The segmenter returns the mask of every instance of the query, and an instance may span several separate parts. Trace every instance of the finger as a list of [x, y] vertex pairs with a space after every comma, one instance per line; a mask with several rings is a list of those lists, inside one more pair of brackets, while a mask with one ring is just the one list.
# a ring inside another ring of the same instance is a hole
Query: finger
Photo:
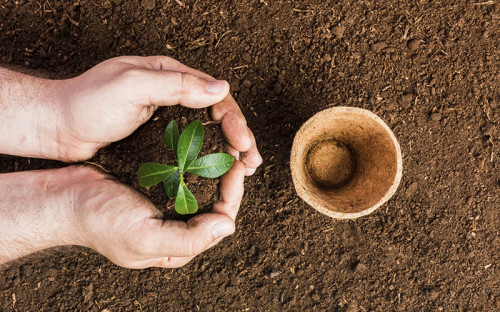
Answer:
[[240, 160], [244, 163], [246, 168], [245, 173], [246, 176], [250, 176], [254, 174], [257, 168], [261, 165], [263, 161], [262, 157], [258, 151], [254, 136], [251, 133], [252, 140], [252, 144], [250, 149], [244, 152], [240, 153]]
[[[152, 267], [171, 268], [177, 268], [181, 267], [185, 265], [197, 256], [191, 256], [189, 257], [165, 257], [155, 258], [139, 262], [134, 264], [134, 268], [139, 269]], [[220, 238], [212, 242], [205, 250], [207, 250], [213, 247], [219, 243], [224, 239]]]
[[216, 240], [234, 233], [235, 227], [234, 221], [226, 215], [218, 213], [207, 213], [196, 216], [187, 222], [169, 220], [165, 221], [159, 220], [152, 220], [150, 226], [147, 237], [142, 237], [143, 247], [143, 252], [150, 257], [163, 257], [167, 256], [180, 257], [189, 257], [197, 255], [205, 250]]
[[[122, 62], [139, 67], [145, 68], [153, 70], [172, 70], [179, 62], [172, 58], [166, 56], [160, 55], [155, 55], [153, 56], [123, 56], [114, 58], [118, 61]], [[205, 78], [200, 76], [198, 77]]]
[[215, 80], [215, 78], [201, 71], [192, 68], [172, 58], [166, 56], [160, 55], [153, 56], [128, 56], [116, 57], [115, 59], [125, 63], [139, 67], [145, 68], [153, 70], [164, 70], [182, 72], [188, 73], [204, 79], [208, 81]]
[[[262, 163], [262, 159], [255, 142], [255, 139], [251, 131], [247, 126], [246, 120], [238, 105], [229, 94], [226, 98], [212, 107], [211, 116], [216, 121], [222, 121], [222, 130], [230, 145], [235, 149], [241, 152], [246, 152], [244, 158], [244, 163], [248, 168], [247, 173], [253, 171]], [[166, 70], [183, 72], [191, 74], [207, 80], [215, 80], [212, 76], [187, 66], [174, 59], [164, 56], [151, 56], [147, 57], [137, 57], [136, 64], [159, 70], [161, 69]]]
[[217, 239], [207, 247], [207, 250], [213, 247], [221, 242], [224, 238], [220, 238], [218, 239]]
[[222, 131], [228, 142], [232, 147], [241, 152], [246, 151], [250, 149], [252, 145], [252, 136], [247, 126], [246, 120], [240, 111], [231, 110], [227, 111], [222, 117], [219, 117], [219, 110], [216, 108], [228, 100], [226, 98], [222, 103], [218, 103], [213, 106], [211, 111], [212, 119], [216, 121], [221, 121], [221, 127]]
[[222, 122], [222, 130], [230, 145], [239, 151], [246, 151], [251, 148], [252, 140], [251, 131], [248, 129], [246, 120], [238, 105], [232, 97], [233, 96], [228, 96], [223, 100], [211, 107], [211, 115], [213, 120]]
[[256, 168], [246, 168], [245, 171], [245, 176], [249, 176], [253, 175], [256, 171]]
[[179, 104], [186, 107], [197, 108], [207, 107], [215, 104], [219, 102], [227, 96], [229, 92], [229, 85], [226, 81], [220, 80], [215, 80], [209, 81], [189, 73], [173, 71], [161, 71], [145, 69], [134, 69], [125, 74], [126, 84], [125, 92], [131, 92], [135, 103], [140, 105], [147, 106], [153, 105], [158, 106], [169, 106]]
[[189, 257], [162, 257], [139, 261], [134, 262], [128, 265], [122, 265], [122, 266], [133, 269], [141, 269], [153, 267], [170, 268], [178, 268], [183, 266], [192, 260], [195, 256]]
[[256, 169], [262, 162], [262, 158], [258, 150], [254, 136], [250, 129], [246, 126], [246, 121], [240, 109], [232, 97], [228, 96], [223, 101], [212, 106], [212, 118], [217, 121], [222, 119], [222, 130], [228, 142], [232, 147], [240, 152], [241, 159], [247, 168], [245, 175], [252, 175]]
[[[262, 162], [262, 158], [256, 145], [255, 139], [251, 131], [247, 126], [246, 120], [238, 105], [232, 96], [228, 95], [224, 100], [212, 106], [211, 115], [215, 121], [222, 121], [222, 130], [229, 144], [236, 150], [242, 152], [241, 159], [246, 166], [245, 175], [252, 175]], [[189, 67], [172, 58], [164, 56], [150, 56], [148, 57], [132, 57], [132, 60], [136, 65], [158, 70], [166, 70], [184, 72], [208, 80], [215, 80], [210, 75]]]
[[262, 162], [262, 158], [259, 153], [255, 144], [249, 151], [240, 153], [239, 151], [228, 145], [226, 152], [234, 157], [238, 160], [242, 161], [245, 165], [245, 176], [250, 176], [254, 174], [256, 170], [256, 168], [260, 166]]
[[[224, 134], [232, 146], [239, 151], [247, 151], [251, 149], [255, 143], [252, 133], [248, 127], [244, 116], [235, 100], [229, 95], [212, 107], [211, 116], [216, 121], [222, 121], [222, 126]], [[208, 80], [215, 80], [210, 75], [189, 67], [173, 59], [165, 56], [152, 56], [148, 57], [137, 57], [136, 64], [152, 68], [173, 71], [183, 72]]]
[[226, 152], [232, 156], [237, 160], [241, 159], [240, 158], [240, 152], [232, 147], [231, 146], [227, 146]]
[[204, 79], [208, 81], [212, 80], [216, 80], [215, 78], [205, 73], [187, 66], [176, 60], [166, 56], [162, 56], [160, 55], [158, 56], [139, 57], [142, 59], [136, 61], [138, 66], [145, 66], [143, 67], [159, 70], [165, 70], [183, 72], [191, 74]]
[[215, 212], [229, 216], [233, 220], [235, 220], [239, 209], [244, 192], [244, 181], [245, 167], [243, 163], [236, 160], [229, 171], [221, 177], [220, 185], [221, 201], [214, 204], [213, 212]]
[[[185, 265], [195, 258], [197, 256], [192, 256], [190, 257], [169, 257], [157, 258], [155, 262], [152, 266], [166, 268], [177, 268], [181, 267]], [[224, 239], [222, 238], [218, 238], [209, 245], [205, 250], [205, 251], [213, 247], [219, 243]]]

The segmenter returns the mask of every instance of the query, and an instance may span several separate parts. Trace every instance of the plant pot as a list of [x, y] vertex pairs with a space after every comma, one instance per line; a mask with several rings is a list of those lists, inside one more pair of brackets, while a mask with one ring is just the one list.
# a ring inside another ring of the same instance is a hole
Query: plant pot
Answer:
[[299, 196], [315, 209], [322, 213], [334, 218], [345, 219], [356, 218], [369, 214], [387, 201], [395, 192], [400, 182], [402, 174], [402, 160], [400, 146], [391, 130], [378, 116], [367, 110], [349, 107], [335, 107], [321, 111], [305, 122], [295, 136], [292, 148], [290, 165], [295, 188]]

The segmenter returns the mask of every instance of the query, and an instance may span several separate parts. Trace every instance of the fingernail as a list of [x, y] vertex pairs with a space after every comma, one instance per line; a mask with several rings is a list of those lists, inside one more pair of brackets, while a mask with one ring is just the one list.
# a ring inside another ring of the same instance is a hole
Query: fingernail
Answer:
[[210, 81], [206, 82], [206, 91], [209, 93], [216, 94], [220, 93], [226, 89], [227, 82], [223, 80], [218, 80], [214, 81]]
[[228, 222], [222, 221], [215, 224], [212, 230], [214, 238], [216, 239], [225, 237], [234, 233], [234, 225]]

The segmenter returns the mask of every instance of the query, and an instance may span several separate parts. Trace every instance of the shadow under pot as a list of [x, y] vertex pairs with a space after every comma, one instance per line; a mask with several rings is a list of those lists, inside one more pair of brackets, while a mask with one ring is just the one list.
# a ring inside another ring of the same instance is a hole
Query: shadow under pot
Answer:
[[400, 182], [402, 174], [402, 162], [400, 146], [391, 130], [379, 117], [367, 110], [349, 107], [335, 107], [321, 111], [305, 122], [296, 135], [293, 143], [290, 163], [294, 185], [299, 196], [315, 209], [331, 217], [340, 219], [355, 218], [366, 215], [372, 212], [384, 203], [394, 194]]

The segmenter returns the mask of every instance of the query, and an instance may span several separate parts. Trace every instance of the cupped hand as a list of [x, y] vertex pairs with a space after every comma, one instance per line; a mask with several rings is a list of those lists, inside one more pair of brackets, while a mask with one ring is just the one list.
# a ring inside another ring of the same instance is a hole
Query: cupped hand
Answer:
[[132, 188], [117, 182], [105, 175], [87, 167], [74, 167], [72, 193], [76, 224], [75, 228], [79, 235], [78, 243], [93, 249], [103, 255], [116, 264], [128, 268], [137, 268], [156, 267], [171, 268], [183, 266], [197, 255], [216, 244], [225, 237], [232, 234], [235, 229], [235, 219], [243, 194], [245, 166], [242, 162], [236, 161], [233, 166], [221, 179], [221, 201], [214, 205], [212, 212], [198, 215], [186, 222], [162, 219], [162, 215], [149, 200]]
[[218, 81], [203, 73], [188, 67], [168, 57], [156, 56], [152, 57], [120, 57], [105, 61], [78, 77], [63, 81], [65, 85], [61, 94], [63, 111], [59, 119], [63, 121], [59, 137], [62, 146], [69, 146], [66, 161], [84, 160], [92, 156], [99, 148], [129, 135], [150, 118], [157, 107], [179, 104], [191, 108], [211, 107], [212, 119], [221, 122], [222, 130], [230, 146], [227, 151], [237, 158], [234, 165], [221, 179], [220, 192], [222, 200], [214, 205], [212, 212], [198, 215], [187, 222], [164, 220], [161, 214], [150, 201], [136, 191], [92, 170], [81, 168], [82, 176], [74, 188], [75, 200], [75, 212], [80, 225], [84, 245], [94, 249], [119, 265], [130, 268], [159, 267], [179, 267], [190, 261], [193, 257], [214, 245], [224, 237], [233, 233], [235, 228], [235, 220], [244, 190], [244, 176], [253, 174], [262, 161], [254, 138], [238, 105], [229, 94], [229, 85], [224, 81]]
[[148, 120], [159, 106], [180, 105], [193, 108], [211, 107], [211, 113], [213, 120], [221, 122], [223, 132], [230, 146], [229, 152], [244, 163], [246, 176], [253, 174], [262, 161], [253, 136], [239, 107], [229, 93], [229, 84], [225, 81], [217, 80], [206, 74], [188, 67], [173, 59], [163, 56], [140, 57], [136, 56], [123, 56], [104, 61], [78, 77], [62, 81], [60, 95], [62, 108], [60, 115], [56, 117], [61, 125], [58, 134], [58, 140], [64, 148], [60, 159], [67, 161], [80, 161], [92, 157], [98, 149], [112, 142], [125, 138]]

